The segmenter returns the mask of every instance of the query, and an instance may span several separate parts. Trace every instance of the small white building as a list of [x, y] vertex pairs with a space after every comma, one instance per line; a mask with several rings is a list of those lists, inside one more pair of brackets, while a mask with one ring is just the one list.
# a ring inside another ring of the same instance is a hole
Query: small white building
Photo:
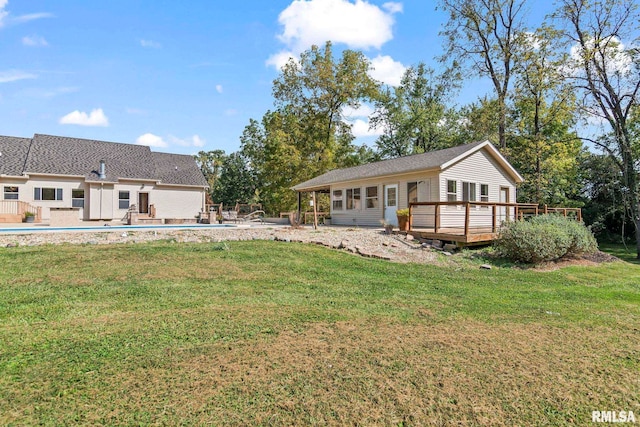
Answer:
[[[410, 202], [477, 202], [516, 203], [516, 185], [524, 180], [489, 140], [426, 153], [397, 158], [343, 169], [333, 170], [293, 187], [294, 191], [303, 192], [319, 191], [329, 192], [331, 200], [331, 223], [338, 225], [356, 225], [379, 226], [382, 221], [397, 225], [396, 210], [408, 207]], [[465, 208], [460, 204], [440, 207], [448, 212], [439, 219], [438, 228], [460, 223], [460, 217], [464, 223]], [[434, 227], [435, 206], [418, 206], [414, 211], [413, 227]], [[487, 214], [488, 206], [475, 206], [471, 224], [480, 227], [484, 221], [491, 225], [492, 217]], [[503, 208], [502, 216], [507, 215], [509, 211]]]
[[14, 222], [20, 218], [11, 206], [19, 202], [40, 208], [42, 220], [50, 220], [52, 210], [68, 210], [81, 221], [105, 220], [105, 221], [125, 219], [128, 211], [133, 210], [142, 217], [146, 216], [161, 219], [193, 219], [204, 209], [208, 185], [193, 156], [153, 152], [146, 146], [37, 134], [32, 138], [20, 138], [0, 136], [0, 222]]

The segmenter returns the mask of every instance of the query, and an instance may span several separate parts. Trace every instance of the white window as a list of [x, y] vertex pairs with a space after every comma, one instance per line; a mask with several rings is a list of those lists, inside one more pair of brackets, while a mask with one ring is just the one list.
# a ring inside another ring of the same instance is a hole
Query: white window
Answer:
[[63, 200], [63, 188], [40, 188], [36, 187], [34, 190], [34, 200], [53, 201], [58, 201]]
[[84, 208], [84, 189], [73, 189], [72, 192], [72, 207]]
[[342, 190], [334, 190], [332, 194], [332, 206], [333, 210], [342, 210], [343, 208], [343, 199]]
[[119, 209], [128, 209], [130, 205], [130, 195], [129, 191], [119, 191]]
[[457, 182], [454, 180], [447, 180], [447, 201], [453, 202], [457, 201]]
[[408, 182], [407, 185], [407, 197], [408, 203], [417, 202], [418, 202], [418, 183], [416, 182]]
[[462, 182], [463, 197], [463, 201], [476, 201], [476, 184], [474, 183], [466, 182]]
[[19, 198], [19, 191], [17, 186], [4, 186], [4, 200], [18, 200]]
[[354, 188], [346, 190], [347, 202], [347, 207], [346, 205], [347, 210], [361, 210], [361, 188]]
[[489, 200], [489, 188], [488, 184], [480, 184], [480, 201], [483, 202], [488, 202]]
[[374, 209], [378, 208], [379, 204], [378, 203], [378, 188], [379, 187], [376, 186], [372, 187], [366, 187], [366, 208], [369, 209]]

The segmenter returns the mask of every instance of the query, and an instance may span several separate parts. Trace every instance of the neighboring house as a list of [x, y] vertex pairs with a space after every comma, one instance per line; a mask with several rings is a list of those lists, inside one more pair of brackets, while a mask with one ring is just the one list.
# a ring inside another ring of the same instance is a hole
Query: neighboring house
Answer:
[[[338, 225], [361, 225], [378, 226], [383, 220], [397, 226], [396, 210], [408, 207], [409, 202], [463, 202], [467, 201], [516, 203], [516, 185], [524, 180], [521, 176], [488, 140], [427, 153], [397, 158], [344, 169], [333, 170], [293, 187], [298, 192], [322, 191], [330, 193], [331, 205], [331, 223]], [[420, 206], [415, 209], [414, 227], [434, 227], [434, 206]], [[460, 217], [464, 220], [464, 209], [460, 206], [442, 206], [448, 215], [443, 215], [437, 227], [447, 227], [447, 220], [452, 224], [460, 222]], [[486, 212], [488, 207], [476, 206], [477, 213], [475, 220], [478, 227], [482, 221], [491, 224], [491, 217]], [[506, 209], [501, 215], [509, 215]]]
[[77, 209], [77, 218], [81, 220], [118, 220], [124, 218], [129, 210], [134, 207], [139, 214], [164, 219], [193, 219], [204, 208], [206, 191], [208, 184], [192, 156], [153, 152], [146, 146], [37, 134], [32, 138], [0, 137], [0, 201], [20, 201], [41, 208], [41, 219], [48, 220], [52, 209]]

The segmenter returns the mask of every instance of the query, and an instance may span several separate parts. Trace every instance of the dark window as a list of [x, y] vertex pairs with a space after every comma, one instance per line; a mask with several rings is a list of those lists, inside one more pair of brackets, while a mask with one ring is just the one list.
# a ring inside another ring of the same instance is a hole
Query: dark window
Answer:
[[4, 199], [7, 200], [18, 200], [19, 198], [19, 191], [17, 186], [5, 186], [4, 189]]
[[73, 189], [72, 192], [72, 207], [84, 208], [84, 189]]
[[407, 186], [408, 203], [417, 202], [418, 202], [418, 187], [417, 182], [409, 182], [408, 181]]
[[357, 210], [361, 209], [361, 192], [360, 188], [356, 188], [352, 189], [346, 189], [347, 199], [347, 210]]
[[119, 209], [129, 209], [130, 203], [130, 193], [127, 191], [119, 191]]
[[367, 209], [371, 209], [378, 208], [378, 187], [376, 186], [374, 187], [366, 187], [366, 207]]
[[34, 200], [53, 201], [58, 201], [63, 200], [63, 188], [37, 188], [37, 186], [34, 190]]

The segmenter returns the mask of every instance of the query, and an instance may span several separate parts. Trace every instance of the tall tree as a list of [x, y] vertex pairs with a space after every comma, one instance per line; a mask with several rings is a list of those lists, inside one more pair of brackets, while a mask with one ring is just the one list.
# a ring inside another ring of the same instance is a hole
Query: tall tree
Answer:
[[609, 132], [590, 141], [610, 155], [622, 173], [624, 202], [628, 216], [636, 226], [637, 254], [640, 259], [640, 223], [638, 202], [637, 153], [630, 129], [630, 120], [633, 109], [637, 106], [640, 87], [640, 52], [637, 47], [640, 22], [637, 3], [633, 0], [561, 0], [555, 14], [566, 44], [571, 47], [571, 53], [568, 77], [581, 96], [580, 107], [587, 118], [605, 121], [609, 128]]
[[276, 110], [267, 112], [260, 123], [254, 120], [245, 128], [242, 140], [242, 149], [256, 171], [268, 209], [275, 211], [292, 209], [295, 205], [295, 193], [289, 189], [294, 184], [311, 178], [334, 168], [357, 164], [372, 153], [354, 145], [351, 128], [343, 119], [343, 109], [347, 107], [357, 109], [362, 101], [376, 98], [379, 84], [368, 76], [370, 63], [362, 53], [349, 50], [343, 51], [339, 60], [333, 57], [332, 45], [328, 42], [323, 49], [316, 46], [302, 53], [299, 60], [291, 59], [282, 69], [280, 76], [274, 81], [273, 88]]
[[498, 109], [498, 143], [503, 150], [507, 145], [507, 99], [511, 89], [511, 82], [514, 64], [516, 63], [515, 49], [526, 29], [523, 20], [525, 0], [440, 0], [440, 5], [450, 16], [442, 33], [446, 38], [447, 53], [443, 58], [451, 59], [467, 66], [468, 75], [478, 74], [489, 77], [494, 87]]
[[558, 35], [553, 29], [543, 26], [534, 33], [525, 35], [526, 42], [519, 45], [517, 52], [519, 59], [515, 72], [515, 88], [513, 100], [513, 124], [511, 140], [508, 151], [512, 162], [526, 179], [519, 189], [518, 195], [523, 201], [555, 205], [575, 204], [579, 197], [579, 188], [576, 184], [578, 172], [578, 161], [583, 143], [571, 129], [575, 124], [575, 97], [572, 88], [563, 82], [560, 72], [564, 63], [562, 57], [555, 48], [553, 41]]
[[234, 205], [237, 203], [250, 203], [255, 201], [257, 185], [254, 171], [250, 167], [248, 161], [240, 152], [229, 154], [223, 161], [220, 170], [220, 175], [216, 181], [213, 191], [213, 199], [229, 206]]
[[457, 123], [456, 113], [446, 105], [457, 82], [449, 76], [438, 76], [433, 69], [429, 68], [422, 62], [416, 66], [408, 67], [399, 86], [394, 88], [386, 88], [376, 102], [376, 110], [371, 120], [372, 127], [382, 127], [384, 133], [375, 141], [379, 154], [384, 158], [391, 158], [449, 147], [457, 143], [453, 129]]
[[213, 150], [211, 151], [201, 151], [196, 155], [194, 157], [204, 176], [209, 186], [209, 196], [212, 197], [214, 188], [217, 180], [220, 174], [220, 169], [226, 156], [225, 152], [222, 150]]

